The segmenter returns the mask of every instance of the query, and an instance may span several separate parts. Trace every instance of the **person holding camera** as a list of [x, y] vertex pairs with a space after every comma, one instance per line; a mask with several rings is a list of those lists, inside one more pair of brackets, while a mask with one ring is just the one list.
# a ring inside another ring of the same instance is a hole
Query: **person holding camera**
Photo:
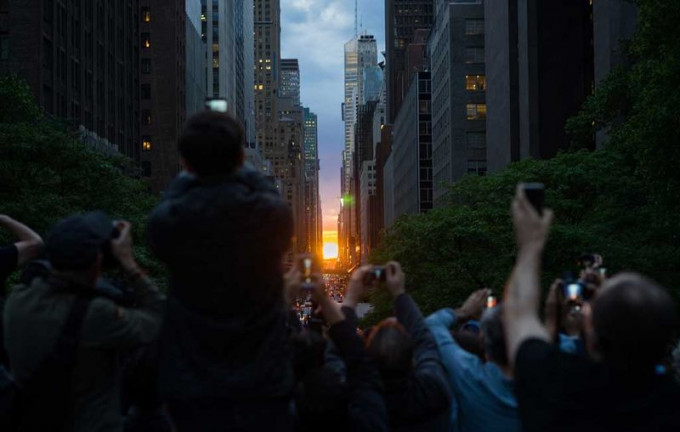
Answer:
[[[378, 367], [384, 384], [384, 396], [389, 415], [391, 431], [448, 431], [450, 427], [450, 410], [452, 399], [452, 394], [436, 343], [417, 305], [405, 289], [405, 277], [398, 262], [389, 262], [384, 269], [380, 268], [379, 273], [384, 272], [385, 287], [394, 300], [395, 318], [388, 318], [377, 325], [371, 332], [367, 341], [367, 351]], [[362, 283], [374, 283], [381, 277], [377, 274]]]
[[[311, 292], [314, 302], [319, 305], [329, 338], [333, 343], [335, 359], [343, 363], [343, 371], [342, 376], [330, 363], [331, 359], [321, 351], [317, 353], [316, 366], [305, 370], [296, 387], [295, 398], [298, 431], [317, 431], [322, 424], [324, 431], [389, 431], [387, 412], [381, 391], [380, 375], [365, 351], [362, 340], [357, 333], [357, 319], [355, 311], [356, 304], [339, 304], [329, 297], [325, 289], [321, 275], [317, 273], [312, 275], [305, 284], [305, 289]], [[347, 296], [360, 297], [362, 288], [350, 282]], [[352, 281], [361, 280], [369, 270], [364, 267], [354, 272]], [[299, 289], [302, 279], [297, 271], [298, 283], [294, 285]], [[314, 330], [306, 330], [305, 333], [315, 334]]]
[[[158, 338], [165, 298], [139, 267], [133, 254], [131, 224], [124, 221], [114, 222], [102, 211], [68, 217], [58, 222], [51, 231], [46, 242], [46, 250], [51, 269], [49, 276], [33, 278], [29, 285], [17, 285], [9, 296], [5, 310], [5, 342], [12, 372], [19, 390], [18, 404], [13, 421], [19, 430], [121, 431], [123, 424], [120, 402], [120, 377], [119, 356], [123, 351], [153, 343]], [[95, 288], [103, 267], [108, 260], [124, 273], [135, 294], [136, 308], [122, 307], [108, 298], [97, 295]]]
[[[452, 417], [453, 429], [461, 432], [474, 431], [522, 431], [514, 391], [514, 384], [507, 358], [501, 306], [484, 309], [491, 292], [487, 289], [474, 291], [458, 309], [442, 309], [429, 316], [426, 321], [436, 340], [453, 392]], [[481, 318], [481, 338], [483, 342], [485, 362], [476, 355], [464, 350], [452, 336], [451, 329], [455, 326], [470, 320]]]
[[287, 341], [288, 333], [288, 314], [284, 297], [283, 258], [290, 248], [293, 235], [292, 212], [273, 184], [262, 175], [244, 166], [244, 131], [239, 121], [229, 114], [213, 111], [205, 111], [191, 116], [180, 136], [178, 146], [184, 172], [170, 185], [161, 202], [148, 219], [148, 242], [154, 254], [167, 265], [170, 280], [168, 310], [161, 340], [160, 371], [161, 390], [178, 430], [222, 430], [229, 429], [285, 431], [292, 427], [289, 403], [294, 381]]
[[551, 341], [550, 335], [539, 319], [541, 256], [546, 243], [553, 214], [547, 209], [541, 215], [532, 207], [520, 185], [512, 205], [512, 211], [518, 247], [517, 260], [504, 295], [503, 308], [508, 357], [514, 369], [516, 395], [523, 426], [526, 431], [600, 431], [605, 430], [628, 431], [659, 431], [680, 430], [680, 417], [676, 414], [680, 401], [680, 387], [668, 374], [659, 374], [656, 367], [664, 357], [678, 325], [678, 318], [673, 301], [665, 289], [637, 274], [623, 273], [606, 280], [592, 303], [583, 306], [586, 340], [592, 359], [563, 353]]

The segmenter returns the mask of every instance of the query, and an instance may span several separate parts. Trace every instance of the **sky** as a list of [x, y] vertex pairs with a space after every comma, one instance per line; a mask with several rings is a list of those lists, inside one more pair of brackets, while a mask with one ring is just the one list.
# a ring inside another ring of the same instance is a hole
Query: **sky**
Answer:
[[[344, 96], [344, 44], [354, 37], [354, 0], [281, 0], [281, 42], [282, 58], [295, 58], [299, 60], [301, 79], [301, 103], [318, 115], [318, 137], [320, 165], [320, 191], [322, 203], [324, 230], [337, 231], [337, 217], [340, 205], [340, 170], [342, 163], [341, 153], [344, 147], [344, 127], [341, 117], [341, 106]], [[376, 37], [379, 53], [384, 50], [384, 0], [359, 0], [358, 13], [361, 34], [364, 30]], [[380, 53], [378, 61], [382, 60]]]

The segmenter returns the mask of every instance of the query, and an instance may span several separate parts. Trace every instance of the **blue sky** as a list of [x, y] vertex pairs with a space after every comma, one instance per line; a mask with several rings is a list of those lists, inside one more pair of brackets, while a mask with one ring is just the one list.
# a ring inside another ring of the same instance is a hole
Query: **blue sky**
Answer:
[[[341, 105], [344, 95], [344, 44], [354, 36], [354, 0], [281, 0], [281, 46], [283, 58], [295, 58], [299, 60], [301, 75], [301, 102], [318, 115], [319, 149], [319, 156], [321, 160], [320, 185], [325, 230], [335, 230], [337, 226], [336, 220], [339, 209], [341, 153], [344, 146], [344, 128], [341, 119]], [[384, 0], [359, 0], [359, 20], [361, 24], [361, 31], [365, 30], [377, 38], [379, 52], [384, 50]], [[379, 62], [383, 58], [379, 54]]]

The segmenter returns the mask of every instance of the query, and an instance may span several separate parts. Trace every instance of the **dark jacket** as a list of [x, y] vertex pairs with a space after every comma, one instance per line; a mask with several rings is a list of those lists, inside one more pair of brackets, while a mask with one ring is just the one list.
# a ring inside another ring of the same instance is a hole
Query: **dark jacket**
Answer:
[[165, 194], [163, 202], [151, 213], [148, 228], [149, 243], [154, 253], [167, 264], [170, 275], [168, 311], [162, 336], [161, 388], [168, 399], [209, 398], [230, 398], [241, 401], [286, 397], [294, 384], [286, 345], [287, 333], [287, 315], [283, 296], [282, 257], [289, 247], [293, 231], [292, 213], [274, 186], [259, 174], [251, 170], [243, 169], [236, 174], [220, 179], [201, 179], [187, 175], [180, 175]]
[[356, 331], [356, 316], [352, 308], [342, 307], [347, 319], [332, 326], [329, 330], [329, 334], [336, 346], [339, 354], [346, 366], [347, 375], [346, 377], [349, 391], [348, 416], [348, 431], [388, 431], [388, 420], [386, 407], [381, 392], [381, 382], [379, 373], [364, 350], [363, 343]]
[[414, 341], [413, 369], [410, 375], [401, 379], [384, 380], [384, 395], [390, 418], [391, 431], [450, 431], [450, 410], [452, 395], [435, 340], [426, 325], [418, 306], [408, 294], [402, 294], [395, 301], [395, 314], [399, 322], [403, 325]]
[[[123, 431], [120, 401], [120, 372], [119, 357], [122, 352], [154, 342], [159, 335], [165, 298], [146, 277], [135, 279], [135, 300], [138, 308], [125, 308], [104, 297], [97, 297], [90, 302], [82, 324], [77, 361], [74, 372], [74, 431]], [[27, 383], [44, 359], [52, 352], [76, 298], [76, 294], [57, 290], [43, 278], [35, 278], [31, 284], [16, 286], [8, 299], [5, 309], [5, 341], [14, 377], [19, 386]]]

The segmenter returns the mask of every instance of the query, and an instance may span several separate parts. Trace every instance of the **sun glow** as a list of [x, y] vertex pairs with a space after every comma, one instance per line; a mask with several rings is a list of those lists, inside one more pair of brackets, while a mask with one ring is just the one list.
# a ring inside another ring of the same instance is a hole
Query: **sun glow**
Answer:
[[337, 231], [329, 231], [323, 230], [323, 252], [324, 260], [337, 259], [338, 257], [338, 244]]
[[323, 248], [323, 255], [325, 260], [332, 259], [337, 259], [338, 257], [338, 247], [337, 243], [324, 243]]

